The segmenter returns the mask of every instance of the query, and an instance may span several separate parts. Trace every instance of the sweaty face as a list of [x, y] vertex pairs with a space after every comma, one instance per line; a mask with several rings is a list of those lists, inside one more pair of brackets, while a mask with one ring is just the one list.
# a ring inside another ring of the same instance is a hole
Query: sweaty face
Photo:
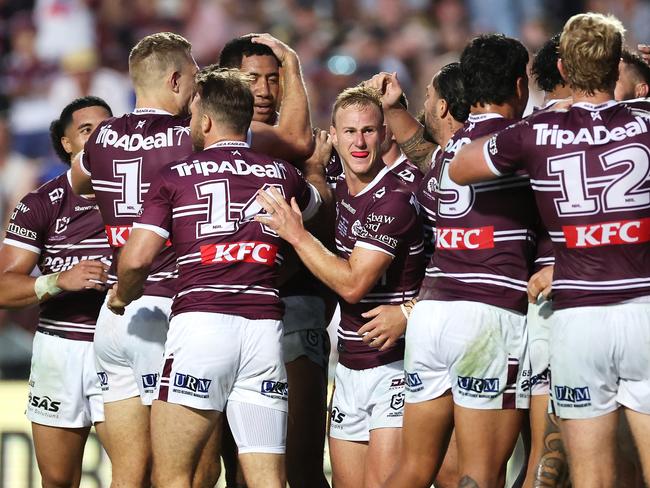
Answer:
[[276, 115], [279, 93], [279, 68], [277, 60], [273, 56], [267, 55], [255, 55], [251, 56], [244, 56], [242, 59], [241, 70], [251, 75], [252, 79], [251, 89], [254, 96], [254, 111], [253, 120], [265, 123], [273, 123]]
[[62, 143], [65, 150], [73, 157], [83, 149], [84, 145], [98, 124], [110, 117], [109, 113], [104, 107], [98, 106], [92, 106], [73, 111], [71, 123], [65, 128]]
[[336, 126], [330, 129], [334, 144], [344, 164], [346, 173], [350, 172], [361, 177], [370, 172], [374, 163], [378, 161], [383, 165], [381, 161], [381, 146], [385, 136], [385, 130], [381, 113], [379, 108], [373, 105], [355, 105], [345, 108], [339, 108], [335, 115]]
[[616, 84], [614, 94], [617, 101], [633, 99], [636, 98], [635, 88], [636, 86], [636, 82], [633, 71], [627, 64], [622, 61], [619, 64], [619, 77]]
[[200, 96], [197, 92], [194, 96], [190, 105], [191, 118], [190, 123], [190, 133], [192, 141], [192, 146], [194, 151], [200, 151], [204, 149], [205, 143], [205, 139], [202, 131], [201, 122], [203, 114], [200, 105]]

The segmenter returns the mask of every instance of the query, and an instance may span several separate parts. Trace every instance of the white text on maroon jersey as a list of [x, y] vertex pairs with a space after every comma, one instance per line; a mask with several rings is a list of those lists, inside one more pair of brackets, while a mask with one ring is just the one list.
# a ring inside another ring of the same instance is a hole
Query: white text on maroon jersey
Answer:
[[436, 228], [436, 248], [445, 249], [471, 250], [480, 249], [487, 249], [494, 248], [494, 226], [487, 226], [476, 228]]
[[274, 162], [267, 164], [261, 164], [249, 163], [240, 159], [236, 159], [233, 161], [220, 161], [222, 162], [193, 160], [192, 162], [185, 162], [174, 165], [170, 168], [174, 170], [182, 177], [197, 174], [205, 176], [217, 173], [228, 173], [241, 176], [250, 175], [262, 178], [266, 177], [280, 179], [286, 179], [286, 169], [283, 163]]
[[200, 247], [201, 257], [202, 264], [244, 262], [260, 264], [270, 266], [274, 265], [278, 249], [277, 246], [264, 242], [253, 241], [243, 242], [225, 243], [204, 245]]
[[609, 128], [601, 125], [588, 128], [586, 127], [580, 128], [577, 132], [569, 129], [560, 129], [558, 124], [549, 127], [549, 124], [534, 124], [533, 128], [536, 134], [536, 145], [552, 145], [559, 149], [566, 145], [574, 145], [584, 143], [591, 145], [600, 145], [608, 143], [612, 141], [621, 141], [627, 138], [640, 134], [648, 132], [648, 126], [642, 117], [637, 116], [634, 121], [629, 122], [623, 126]]
[[563, 231], [566, 241], [567, 248], [578, 248], [593, 247], [609, 245], [634, 244], [648, 242], [650, 241], [650, 218], [644, 218], [640, 219], [571, 226], [563, 226]]
[[189, 137], [189, 127], [178, 126], [174, 127], [169, 127], [166, 131], [157, 133], [144, 137], [139, 133], [121, 135], [116, 131], [111, 128], [111, 124], [101, 127], [95, 143], [104, 147], [110, 146], [130, 152], [137, 151], [146, 151], [161, 148], [179, 146], [182, 144], [184, 136]]

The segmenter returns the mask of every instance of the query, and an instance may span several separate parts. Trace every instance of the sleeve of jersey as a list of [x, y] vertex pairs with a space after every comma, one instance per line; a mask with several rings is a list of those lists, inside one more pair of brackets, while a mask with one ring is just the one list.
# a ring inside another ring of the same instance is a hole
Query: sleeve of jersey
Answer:
[[497, 176], [512, 173], [521, 168], [523, 152], [523, 137], [525, 129], [525, 122], [520, 122], [509, 127], [495, 134], [487, 140], [483, 147], [483, 153], [485, 161], [492, 172]]
[[296, 169], [296, 180], [297, 186], [295, 196], [298, 205], [302, 212], [303, 221], [308, 221], [315, 216], [322, 203], [322, 199], [317, 189], [303, 178], [302, 174]]
[[165, 239], [169, 239], [171, 230], [172, 214], [172, 191], [168, 182], [160, 173], [154, 180], [148, 192], [142, 207], [139, 218], [133, 225], [134, 228], [146, 229], [155, 233]]
[[23, 198], [18, 204], [13, 212], [7, 227], [5, 239], [2, 243], [30, 251], [40, 255], [43, 249], [46, 237], [49, 219], [43, 206], [39, 205], [35, 194], [32, 193]]
[[413, 225], [417, 225], [417, 216], [415, 208], [406, 194], [388, 193], [385, 196], [373, 203], [368, 212], [365, 222], [355, 221], [352, 227], [352, 231], [357, 237], [355, 247], [382, 252], [395, 257], [398, 248]]

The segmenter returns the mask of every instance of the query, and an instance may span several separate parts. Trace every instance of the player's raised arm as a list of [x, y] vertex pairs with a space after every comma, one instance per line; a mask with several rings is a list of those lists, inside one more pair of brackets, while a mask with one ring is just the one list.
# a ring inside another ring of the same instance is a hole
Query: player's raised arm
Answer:
[[500, 175], [495, 173], [490, 167], [484, 153], [484, 146], [491, 136], [486, 136], [477, 139], [463, 146], [453, 159], [449, 167], [449, 177], [456, 183], [460, 185], [466, 185], [496, 178]]
[[300, 62], [296, 52], [284, 43], [268, 34], [254, 34], [251, 42], [268, 46], [273, 52], [281, 64], [281, 76], [283, 97], [279, 112], [278, 124], [274, 126], [265, 123], [254, 121], [251, 125], [253, 136], [252, 146], [254, 150], [290, 161], [300, 160], [310, 156], [314, 147], [308, 98], [301, 70]]

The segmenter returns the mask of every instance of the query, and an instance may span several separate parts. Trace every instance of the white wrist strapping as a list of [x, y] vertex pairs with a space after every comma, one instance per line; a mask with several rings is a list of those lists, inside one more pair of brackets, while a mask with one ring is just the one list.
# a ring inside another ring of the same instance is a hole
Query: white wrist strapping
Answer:
[[64, 290], [57, 286], [57, 279], [60, 273], [51, 273], [53, 274], [43, 275], [38, 277], [35, 282], [34, 286], [34, 290], [39, 301], [42, 300], [45, 295], [53, 296]]

